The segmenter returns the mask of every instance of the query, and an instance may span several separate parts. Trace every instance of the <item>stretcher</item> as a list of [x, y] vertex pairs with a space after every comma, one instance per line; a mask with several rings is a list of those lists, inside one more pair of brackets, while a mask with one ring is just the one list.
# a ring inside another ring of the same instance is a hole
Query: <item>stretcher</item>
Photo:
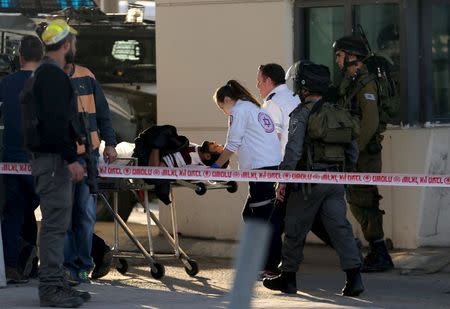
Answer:
[[[237, 183], [232, 181], [228, 182], [213, 182], [187, 181], [179, 180], [171, 182], [170, 195], [171, 203], [169, 204], [171, 215], [172, 235], [168, 230], [159, 220], [149, 207], [149, 192], [153, 191], [156, 186], [139, 179], [101, 178], [99, 181], [99, 195], [114, 218], [114, 243], [112, 248], [113, 256], [116, 261], [116, 268], [121, 274], [125, 274], [128, 270], [128, 264], [127, 259], [143, 258], [149, 263], [151, 276], [156, 279], [162, 278], [165, 273], [165, 266], [160, 262], [162, 259], [173, 258], [180, 260], [184, 267], [187, 274], [193, 277], [200, 271], [197, 262], [189, 257], [179, 244], [176, 207], [173, 191], [173, 187], [186, 187], [193, 190], [198, 195], [203, 195], [210, 190], [215, 190], [224, 189], [231, 193], [237, 192]], [[148, 251], [136, 237], [128, 226], [118, 213], [118, 193], [127, 190], [131, 190], [142, 204], [147, 214], [147, 234], [149, 247]], [[175, 252], [172, 254], [155, 254], [151, 232], [151, 227], [153, 221]], [[119, 241], [119, 227], [122, 229], [138, 250], [139, 252], [121, 251]], [[112, 193], [112, 206], [105, 194], [106, 193]], [[130, 160], [130, 166], [135, 163], [132, 159], [126, 158], [120, 158], [120, 160]], [[138, 192], [143, 192], [143, 199], [139, 197]]]

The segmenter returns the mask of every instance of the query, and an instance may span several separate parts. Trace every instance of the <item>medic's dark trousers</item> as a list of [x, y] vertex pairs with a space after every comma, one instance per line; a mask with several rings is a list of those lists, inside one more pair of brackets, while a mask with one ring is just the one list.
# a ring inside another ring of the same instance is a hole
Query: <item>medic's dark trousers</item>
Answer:
[[[280, 212], [274, 205], [275, 197], [275, 184], [272, 182], [249, 182], [249, 194], [242, 214], [243, 216], [244, 222], [250, 219], [255, 219], [270, 223], [272, 227], [272, 232], [268, 250], [267, 257], [264, 270], [277, 271], [281, 258], [281, 224], [282, 220]], [[275, 170], [279, 167], [266, 167], [260, 169], [271, 170]]]

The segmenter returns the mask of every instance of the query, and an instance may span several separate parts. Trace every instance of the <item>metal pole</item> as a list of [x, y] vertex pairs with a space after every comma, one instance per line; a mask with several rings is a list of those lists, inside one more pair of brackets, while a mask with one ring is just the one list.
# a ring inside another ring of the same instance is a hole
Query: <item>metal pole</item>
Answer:
[[230, 309], [236, 309], [249, 308], [252, 296], [254, 285], [257, 278], [258, 272], [261, 269], [266, 258], [269, 239], [271, 228], [267, 222], [259, 221], [249, 221], [245, 224], [235, 263], [235, 275], [233, 287], [230, 298]]
[[146, 211], [147, 217], [147, 228], [149, 247], [149, 252], [151, 256], [154, 256], [153, 239], [152, 241], [151, 227], [152, 223], [151, 214], [151, 210], [149, 204], [148, 191], [146, 190], [144, 190], [144, 206]]
[[[119, 238], [119, 230], [118, 226], [119, 226], [118, 220], [114, 220], [114, 242], [113, 251], [120, 251]], [[118, 192], [114, 192], [113, 195], [113, 201], [114, 213], [118, 215]]]
[[179, 245], [178, 228], [177, 218], [176, 211], [176, 206], [174, 198], [173, 190], [171, 187], [170, 192], [170, 196], [172, 201], [170, 205], [169, 206], [171, 209], [172, 226], [173, 230], [173, 235], [175, 246], [174, 250], [175, 252], [175, 256], [178, 258], [180, 255]]

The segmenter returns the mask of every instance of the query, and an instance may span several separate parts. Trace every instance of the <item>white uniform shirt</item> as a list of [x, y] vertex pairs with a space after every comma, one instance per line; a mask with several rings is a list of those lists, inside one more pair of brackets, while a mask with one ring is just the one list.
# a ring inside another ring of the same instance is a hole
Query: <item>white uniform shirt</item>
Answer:
[[247, 101], [238, 100], [231, 110], [231, 114], [229, 118], [229, 126], [225, 148], [232, 152], [237, 153], [239, 165], [239, 169], [255, 169], [259, 168], [279, 165], [281, 161], [281, 146], [275, 128], [274, 122], [264, 109], [260, 108], [251, 102]]
[[263, 108], [267, 110], [274, 122], [277, 133], [281, 135], [281, 150], [283, 157], [288, 139], [289, 118], [289, 114], [300, 104], [300, 100], [298, 96], [293, 93], [287, 86], [285, 83], [274, 88], [268, 95], [264, 101]]

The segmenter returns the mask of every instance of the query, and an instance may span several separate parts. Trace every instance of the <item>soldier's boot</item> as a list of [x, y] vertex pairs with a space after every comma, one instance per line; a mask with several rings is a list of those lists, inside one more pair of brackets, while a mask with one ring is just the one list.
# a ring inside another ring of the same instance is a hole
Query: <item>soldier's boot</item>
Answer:
[[389, 270], [394, 268], [394, 265], [390, 256], [388, 250], [384, 241], [378, 241], [376, 242], [370, 242], [369, 252], [365, 258], [363, 263], [362, 272], [381, 272]]
[[287, 294], [296, 294], [297, 292], [296, 277], [296, 272], [286, 272], [282, 271], [280, 275], [273, 277], [263, 279], [263, 285], [267, 288], [273, 290], [277, 290]]
[[81, 306], [84, 302], [81, 297], [71, 295], [66, 289], [66, 287], [62, 286], [40, 286], [39, 289], [40, 307], [47, 307], [70, 308], [77, 308]]
[[68, 285], [65, 285], [64, 288], [65, 291], [70, 295], [74, 297], [78, 297], [82, 299], [85, 302], [89, 301], [91, 299], [91, 295], [89, 292], [78, 290]]
[[346, 274], [346, 282], [344, 287], [342, 290], [342, 295], [345, 296], [358, 296], [364, 291], [364, 287], [360, 271], [360, 268], [353, 268], [355, 269], [351, 269], [345, 270]]

